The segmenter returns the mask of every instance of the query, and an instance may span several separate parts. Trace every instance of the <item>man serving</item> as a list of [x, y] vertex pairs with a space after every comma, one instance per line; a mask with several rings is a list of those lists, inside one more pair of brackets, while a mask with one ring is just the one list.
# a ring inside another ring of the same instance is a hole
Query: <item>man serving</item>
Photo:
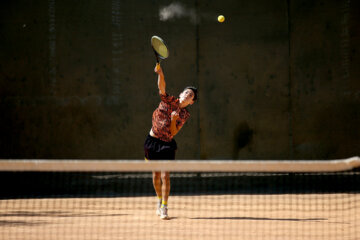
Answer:
[[[179, 98], [176, 98], [167, 94], [165, 89], [166, 85], [164, 75], [159, 63], [155, 65], [155, 71], [158, 75], [158, 85], [161, 101], [157, 109], [153, 112], [152, 121], [152, 127], [149, 134], [146, 139], [144, 144], [145, 160], [174, 160], [177, 147], [176, 141], [173, 138], [179, 131], [190, 116], [190, 115], [186, 108], [187, 106], [192, 105], [197, 98], [197, 89], [194, 87], [187, 87], [180, 93]], [[169, 219], [167, 204], [170, 191], [170, 173], [165, 171], [161, 172], [153, 172], [153, 185], [159, 201], [156, 213], [162, 219]]]

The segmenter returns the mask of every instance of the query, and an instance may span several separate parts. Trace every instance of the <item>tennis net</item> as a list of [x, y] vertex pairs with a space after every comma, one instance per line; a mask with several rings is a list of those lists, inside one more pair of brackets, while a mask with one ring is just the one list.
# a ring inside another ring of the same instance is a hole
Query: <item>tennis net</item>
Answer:
[[[263, 239], [344, 239], [355, 240], [360, 239], [360, 161], [357, 156], [349, 159], [326, 161], [187, 161], [161, 162], [94, 160], [0, 160], [1, 181], [0, 202], [0, 239], [167, 239], [252, 239], [256, 240]], [[156, 213], [159, 201], [154, 190], [152, 180], [152, 171], [171, 171], [170, 177], [171, 187], [168, 203], [169, 220], [161, 220]]]

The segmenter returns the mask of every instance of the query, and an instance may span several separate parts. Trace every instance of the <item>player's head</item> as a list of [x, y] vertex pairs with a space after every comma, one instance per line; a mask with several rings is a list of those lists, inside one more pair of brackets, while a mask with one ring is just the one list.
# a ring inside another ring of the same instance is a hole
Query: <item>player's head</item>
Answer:
[[180, 102], [181, 103], [186, 107], [186, 106], [191, 105], [197, 100], [197, 88], [190, 86], [188, 86], [181, 92], [179, 96]]

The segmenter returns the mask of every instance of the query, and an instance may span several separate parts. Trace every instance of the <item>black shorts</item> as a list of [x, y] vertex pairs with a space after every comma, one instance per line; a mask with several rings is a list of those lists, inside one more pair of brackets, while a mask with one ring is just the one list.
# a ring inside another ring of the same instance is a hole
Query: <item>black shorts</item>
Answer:
[[145, 158], [149, 160], [174, 160], [175, 158], [175, 153], [177, 149], [177, 145], [175, 140], [174, 139], [170, 142], [166, 142], [148, 135], [146, 139], [144, 144]]

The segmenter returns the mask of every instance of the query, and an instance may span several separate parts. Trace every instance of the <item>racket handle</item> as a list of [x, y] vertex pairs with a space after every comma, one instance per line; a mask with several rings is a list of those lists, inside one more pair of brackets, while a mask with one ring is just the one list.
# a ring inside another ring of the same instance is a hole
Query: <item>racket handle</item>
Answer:
[[160, 63], [160, 60], [158, 55], [154, 48], [153, 49], [156, 59], [156, 62], [159, 63]]

